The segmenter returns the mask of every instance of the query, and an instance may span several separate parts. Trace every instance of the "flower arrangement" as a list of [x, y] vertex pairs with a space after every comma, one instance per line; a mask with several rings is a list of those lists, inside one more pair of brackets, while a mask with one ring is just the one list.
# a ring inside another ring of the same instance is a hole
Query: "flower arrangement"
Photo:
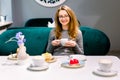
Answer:
[[28, 58], [29, 56], [26, 52], [26, 47], [24, 46], [24, 42], [27, 40], [23, 37], [25, 36], [21, 33], [23, 32], [19, 32], [17, 33], [16, 33], [15, 37], [10, 38], [7, 42], [6, 40], [6, 43], [13, 41], [17, 42], [18, 46], [19, 46], [16, 51], [16, 56], [15, 57], [19, 60], [24, 60]]
[[24, 38], [24, 34], [23, 36], [22, 32], [18, 32], [17, 34], [16, 32], [16, 36], [11, 38], [7, 41], [4, 43], [7, 43], [13, 41], [17, 42], [18, 45], [25, 44], [23, 43], [27, 40], [25, 39]]

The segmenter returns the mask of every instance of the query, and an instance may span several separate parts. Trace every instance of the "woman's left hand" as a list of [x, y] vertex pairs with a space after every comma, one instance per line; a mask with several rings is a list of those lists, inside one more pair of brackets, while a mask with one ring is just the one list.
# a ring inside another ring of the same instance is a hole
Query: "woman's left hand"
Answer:
[[72, 40], [70, 40], [66, 42], [65, 45], [67, 47], [75, 47], [76, 46], [76, 42]]

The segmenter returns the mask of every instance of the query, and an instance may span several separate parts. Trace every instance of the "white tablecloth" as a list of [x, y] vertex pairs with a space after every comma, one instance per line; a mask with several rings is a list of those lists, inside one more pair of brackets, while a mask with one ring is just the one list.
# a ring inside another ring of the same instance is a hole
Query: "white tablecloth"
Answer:
[[[120, 80], [120, 61], [117, 57], [113, 56], [87, 56], [87, 61], [85, 62], [85, 66], [77, 69], [70, 69], [62, 67], [61, 68], [61, 63], [67, 59], [67, 56], [56, 56], [57, 60], [57, 61], [53, 63], [49, 63], [49, 67], [48, 70], [44, 71], [31, 71], [27, 70], [27, 67], [30, 65], [32, 56], [23, 64], [19, 65], [15, 65], [14, 62], [15, 61], [11, 61], [7, 60], [7, 56], [0, 56], [0, 80]], [[112, 60], [113, 62], [112, 70], [118, 71], [118, 74], [116, 76], [110, 77], [104, 77], [98, 76], [93, 74], [93, 70], [96, 70], [98, 67], [98, 60], [102, 58], [107, 58]]]

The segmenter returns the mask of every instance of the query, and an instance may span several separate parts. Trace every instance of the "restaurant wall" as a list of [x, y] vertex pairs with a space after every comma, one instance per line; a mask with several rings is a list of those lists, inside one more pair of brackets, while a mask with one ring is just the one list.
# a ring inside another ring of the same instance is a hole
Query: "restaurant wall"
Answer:
[[[120, 4], [119, 6], [120, 0], [66, 0], [65, 4], [71, 7], [75, 12], [77, 16], [79, 21], [80, 21], [82, 25], [86, 25], [91, 26], [94, 28], [96, 28], [104, 32], [110, 38], [111, 46], [111, 50], [120, 50], [120, 42], [119, 44], [120, 38], [120, 20]], [[16, 26], [24, 26], [25, 23], [28, 19], [33, 18], [41, 18], [52, 17], [53, 19], [56, 10], [59, 6], [51, 8], [49, 8], [42, 6], [35, 2], [35, 0], [12, 0], [13, 18], [13, 23], [14, 21], [13, 27]]]
[[0, 15], [5, 16], [6, 16], [6, 21], [11, 21], [12, 19], [12, 7], [11, 0], [0, 0]]
[[0, 16], [1, 14], [1, 0], [0, 1]]

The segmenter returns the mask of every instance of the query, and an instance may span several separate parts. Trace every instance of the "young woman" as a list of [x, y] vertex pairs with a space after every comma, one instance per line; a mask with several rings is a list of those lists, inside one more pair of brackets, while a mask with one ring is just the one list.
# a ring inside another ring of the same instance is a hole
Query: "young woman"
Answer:
[[[82, 33], [79, 29], [79, 24], [77, 19], [72, 9], [65, 5], [60, 7], [59, 7], [55, 15], [55, 29], [51, 30], [48, 42], [47, 50], [46, 51], [53, 54], [54, 55], [62, 55], [77, 54], [84, 54], [83, 46], [83, 42]], [[65, 45], [62, 45], [61, 43], [61, 39], [63, 38], [67, 38], [68, 40], [69, 41], [65, 42]]]

